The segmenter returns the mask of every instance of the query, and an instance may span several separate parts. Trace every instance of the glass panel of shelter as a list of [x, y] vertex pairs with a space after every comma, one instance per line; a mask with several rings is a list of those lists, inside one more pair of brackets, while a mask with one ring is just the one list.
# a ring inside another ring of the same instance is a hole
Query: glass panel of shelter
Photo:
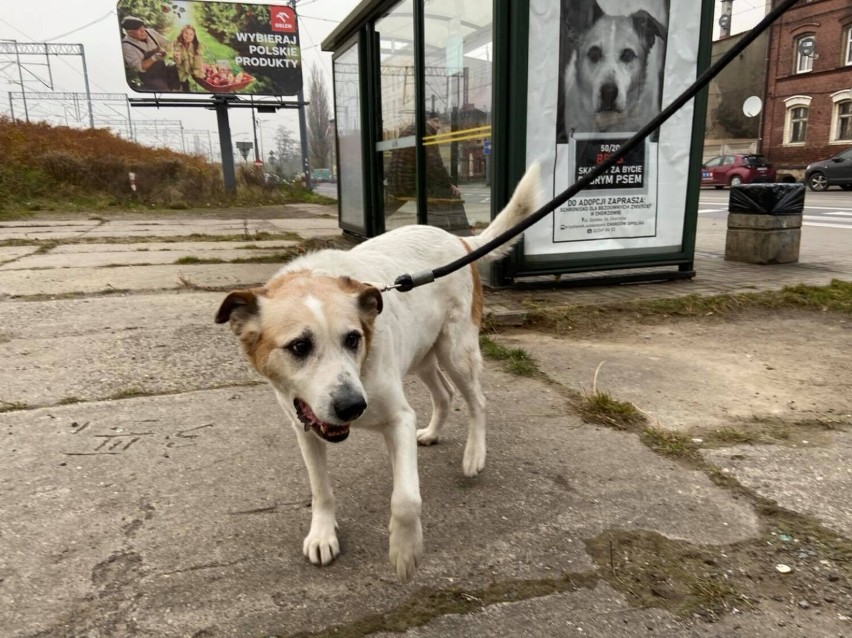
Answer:
[[[454, 0], [430, 0], [424, 9], [425, 89], [425, 136], [420, 142], [424, 145], [427, 222], [465, 236], [476, 226], [483, 227], [491, 220], [490, 152], [491, 148], [493, 0], [469, 0], [462, 4]], [[403, 0], [375, 24], [380, 50], [381, 139], [376, 145], [383, 167], [382, 191], [386, 230], [418, 221], [416, 162], [414, 16], [413, 0]]]
[[416, 93], [414, 37], [414, 0], [405, 0], [395, 6], [387, 15], [376, 22], [375, 28], [379, 45], [379, 84], [381, 101], [380, 110], [381, 116], [380, 137], [376, 149], [381, 156], [383, 178], [381, 186], [384, 209], [386, 229], [417, 223], [416, 162], [416, 141], [415, 118]]
[[338, 176], [340, 198], [339, 207], [340, 221], [344, 226], [361, 232], [365, 232], [364, 201], [364, 173], [362, 147], [361, 102], [358, 47], [356, 43], [334, 59], [335, 119], [339, 158], [339, 172]]
[[424, 20], [425, 58], [425, 109], [427, 122], [424, 140], [426, 165], [427, 222], [459, 235], [470, 234], [473, 228], [486, 226], [491, 218], [490, 142], [491, 138], [493, 55], [493, 0], [468, 0], [463, 3], [452, 0], [433, 0], [425, 4]]

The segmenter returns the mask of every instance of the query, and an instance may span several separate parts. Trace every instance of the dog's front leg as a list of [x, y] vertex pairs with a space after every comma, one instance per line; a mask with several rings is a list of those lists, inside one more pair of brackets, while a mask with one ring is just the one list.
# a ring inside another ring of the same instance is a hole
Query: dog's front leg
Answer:
[[298, 423], [294, 423], [302, 455], [308, 471], [312, 494], [312, 517], [310, 531], [303, 543], [303, 554], [315, 565], [328, 565], [339, 555], [339, 544], [336, 531], [335, 506], [335, 498], [332, 491], [327, 468], [325, 443], [311, 432], [304, 432]]
[[391, 502], [391, 514], [389, 526], [389, 559], [401, 582], [408, 582], [414, 575], [418, 563], [423, 551], [423, 540], [420, 516], [421, 510], [421, 501], [417, 463], [416, 417], [410, 406], [405, 406], [399, 417], [388, 424], [384, 434], [392, 464], [393, 476], [393, 488]]

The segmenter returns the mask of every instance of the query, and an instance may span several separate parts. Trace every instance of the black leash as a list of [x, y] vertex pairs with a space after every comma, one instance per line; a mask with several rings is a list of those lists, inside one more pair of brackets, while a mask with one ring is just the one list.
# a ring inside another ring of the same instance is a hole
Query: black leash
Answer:
[[470, 264], [516, 236], [543, 218], [585, 188], [613, 166], [672, 116], [701, 90], [781, 15], [800, 0], [784, 0], [774, 8], [745, 36], [714, 64], [701, 74], [691, 86], [641, 129], [605, 161], [527, 218], [495, 238], [464, 256], [442, 267], [417, 273], [400, 275], [391, 286], [385, 288], [407, 292], [418, 286], [432, 282]]

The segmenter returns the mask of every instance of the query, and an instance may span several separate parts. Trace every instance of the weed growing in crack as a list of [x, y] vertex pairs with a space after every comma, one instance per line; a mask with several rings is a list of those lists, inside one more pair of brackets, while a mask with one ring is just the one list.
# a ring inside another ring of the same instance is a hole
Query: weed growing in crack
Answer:
[[641, 442], [654, 451], [664, 456], [678, 458], [697, 458], [697, 448], [696, 444], [692, 442], [691, 438], [683, 434], [658, 427], [649, 426], [643, 429], [640, 436]]
[[509, 348], [497, 343], [487, 336], [481, 334], [480, 339], [480, 347], [483, 355], [491, 359], [504, 362], [505, 367], [507, 371], [518, 376], [532, 377], [537, 375], [539, 371], [538, 367], [534, 359], [524, 350], [520, 348]]
[[27, 409], [29, 404], [22, 402], [8, 402], [0, 400], [0, 413], [5, 412]]

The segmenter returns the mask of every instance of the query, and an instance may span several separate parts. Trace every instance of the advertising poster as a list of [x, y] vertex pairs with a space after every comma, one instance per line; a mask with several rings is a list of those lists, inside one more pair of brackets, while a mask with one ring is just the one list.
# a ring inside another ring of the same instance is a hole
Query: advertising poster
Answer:
[[164, 93], [231, 93], [284, 96], [295, 95], [302, 87], [302, 68], [297, 19], [294, 9], [288, 6], [178, 0], [118, 0], [117, 11], [123, 60], [128, 84], [133, 91]]
[[[681, 0], [530, 0], [529, 77], [545, 79], [529, 84], [527, 161], [540, 161], [557, 195], [602, 163], [695, 79], [699, 36], [694, 4]], [[524, 256], [555, 257], [564, 254], [593, 256], [621, 251], [648, 253], [658, 249], [679, 250], [682, 243], [692, 121], [691, 104], [584, 190], [525, 233]]]

